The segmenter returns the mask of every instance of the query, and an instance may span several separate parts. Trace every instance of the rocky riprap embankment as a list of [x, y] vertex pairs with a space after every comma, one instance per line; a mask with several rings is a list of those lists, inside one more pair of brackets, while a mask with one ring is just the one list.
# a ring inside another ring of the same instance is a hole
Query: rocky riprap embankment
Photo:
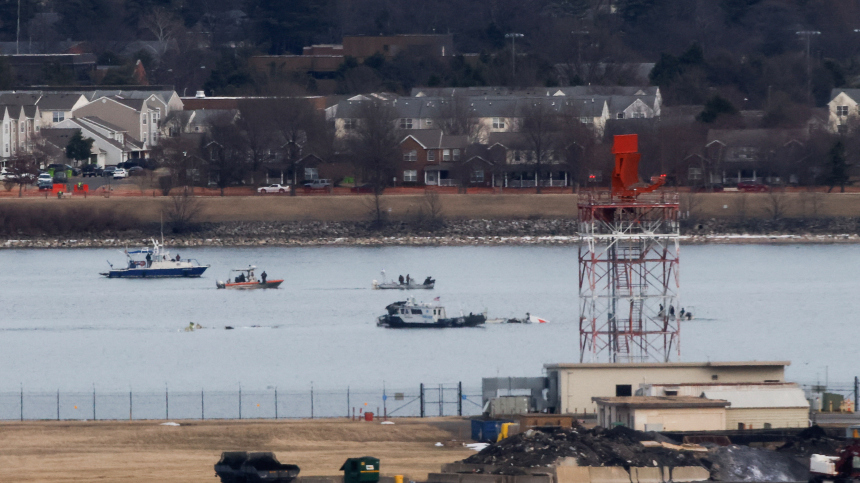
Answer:
[[[507, 220], [449, 220], [434, 226], [430, 223], [393, 222], [376, 229], [367, 222], [334, 222], [312, 221], [282, 222], [240, 222], [208, 223], [197, 226], [195, 230], [180, 234], [165, 231], [165, 241], [173, 247], [223, 246], [406, 245], [488, 245], [577, 244], [578, 221], [566, 219]], [[792, 220], [731, 222], [711, 219], [699, 222], [683, 221], [681, 230], [683, 242], [691, 243], [854, 243], [859, 241], [860, 221], [852, 219], [810, 220]], [[146, 243], [151, 236], [159, 236], [160, 226], [153, 225], [147, 228], [119, 232], [44, 234], [33, 236], [19, 235], [0, 238], [0, 248], [109, 247], [137, 246]]]

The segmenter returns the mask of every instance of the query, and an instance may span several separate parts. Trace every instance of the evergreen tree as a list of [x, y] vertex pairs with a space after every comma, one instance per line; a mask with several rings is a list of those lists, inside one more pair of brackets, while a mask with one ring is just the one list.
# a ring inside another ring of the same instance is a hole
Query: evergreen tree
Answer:
[[826, 180], [829, 187], [828, 194], [836, 185], [840, 185], [840, 192], [844, 193], [844, 189], [849, 179], [848, 170], [848, 164], [846, 159], [845, 148], [844, 144], [842, 140], [838, 140], [829, 151], [827, 159], [829, 171]]
[[67, 158], [83, 162], [90, 158], [91, 151], [94, 140], [89, 138], [84, 139], [81, 133], [78, 129], [71, 138], [65, 149], [65, 153]]

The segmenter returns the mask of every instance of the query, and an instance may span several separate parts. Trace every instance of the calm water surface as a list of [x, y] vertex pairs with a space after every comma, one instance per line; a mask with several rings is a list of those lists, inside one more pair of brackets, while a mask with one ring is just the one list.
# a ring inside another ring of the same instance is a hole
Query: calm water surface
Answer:
[[[0, 391], [15, 390], [22, 385], [31, 390], [127, 389], [173, 388], [306, 387], [312, 382], [319, 388], [399, 386], [459, 381], [478, 387], [481, 377], [540, 375], [543, 363], [578, 361], [576, 247], [509, 247], [335, 248], [182, 249], [173, 252], [213, 265], [201, 279], [109, 280], [97, 275], [108, 268], [106, 259], [119, 264], [125, 257], [116, 249], [2, 250], [0, 258]], [[789, 378], [809, 383], [828, 374], [831, 381], [847, 382], [855, 377], [859, 335], [857, 317], [859, 245], [741, 246], [683, 246], [681, 268], [683, 305], [693, 308], [698, 318], [682, 326], [682, 360], [792, 360]], [[384, 267], [392, 277], [407, 273], [419, 280], [430, 274], [437, 279], [437, 290], [412, 292], [420, 301], [439, 296], [450, 313], [488, 310], [490, 317], [523, 316], [527, 311], [552, 321], [545, 325], [491, 325], [483, 328], [416, 331], [377, 329], [375, 319], [389, 302], [402, 299], [404, 293], [369, 289]], [[247, 292], [216, 290], [214, 280], [225, 278], [229, 269], [250, 264], [266, 269], [270, 279], [286, 278], [280, 290]], [[207, 328], [188, 333], [181, 330], [192, 321]]]

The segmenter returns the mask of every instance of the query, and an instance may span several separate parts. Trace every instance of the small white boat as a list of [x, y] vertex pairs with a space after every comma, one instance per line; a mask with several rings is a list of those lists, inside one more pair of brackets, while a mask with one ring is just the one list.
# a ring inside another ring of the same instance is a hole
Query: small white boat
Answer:
[[411, 279], [407, 274], [407, 280], [400, 276], [400, 280], [386, 280], [385, 274], [385, 270], [382, 270], [382, 283], [375, 280], [372, 281], [372, 289], [404, 290], [427, 289], [433, 289], [435, 286], [435, 280], [431, 276], [427, 276], [422, 283], [418, 283], [415, 279]]

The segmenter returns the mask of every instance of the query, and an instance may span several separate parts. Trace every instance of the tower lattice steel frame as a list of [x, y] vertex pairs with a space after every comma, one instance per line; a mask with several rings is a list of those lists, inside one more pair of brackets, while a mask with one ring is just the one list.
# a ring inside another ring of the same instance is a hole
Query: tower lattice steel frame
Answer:
[[680, 359], [680, 326], [681, 316], [679, 308], [679, 215], [678, 193], [661, 191], [641, 195], [635, 198], [614, 196], [609, 190], [580, 193], [578, 208], [581, 243], [579, 249], [580, 339], [580, 361], [601, 362], [669, 362], [675, 353]]

